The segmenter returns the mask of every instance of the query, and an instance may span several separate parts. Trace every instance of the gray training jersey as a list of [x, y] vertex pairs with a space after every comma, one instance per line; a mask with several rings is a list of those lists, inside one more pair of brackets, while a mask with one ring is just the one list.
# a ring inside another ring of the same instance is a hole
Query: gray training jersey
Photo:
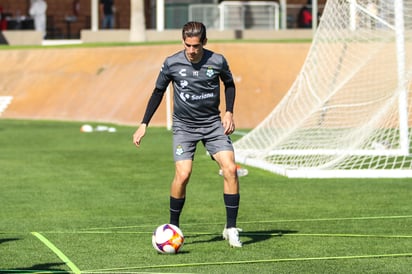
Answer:
[[185, 51], [183, 50], [171, 56], [167, 57], [162, 67], [156, 82], [156, 87], [164, 91], [172, 80], [174, 91], [174, 108], [173, 119], [192, 125], [203, 126], [220, 119], [220, 113], [219, 109], [220, 99], [220, 80], [224, 83], [228, 83], [233, 82], [233, 78], [225, 58], [220, 54], [215, 53], [209, 50], [203, 49], [204, 53], [200, 62], [193, 64], [186, 58]]

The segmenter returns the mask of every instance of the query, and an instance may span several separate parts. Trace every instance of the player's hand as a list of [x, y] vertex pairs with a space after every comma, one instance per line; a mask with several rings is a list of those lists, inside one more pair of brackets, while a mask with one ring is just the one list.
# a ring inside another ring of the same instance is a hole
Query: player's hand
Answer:
[[230, 135], [231, 134], [235, 131], [235, 126], [233, 116], [234, 115], [230, 112], [226, 112], [224, 116], [223, 115], [222, 123], [225, 130], [224, 132], [226, 135]]
[[133, 142], [137, 148], [138, 147], [139, 147], [141, 143], [142, 138], [145, 136], [146, 130], [147, 125], [145, 124], [141, 124], [138, 129], [137, 129], [133, 135]]

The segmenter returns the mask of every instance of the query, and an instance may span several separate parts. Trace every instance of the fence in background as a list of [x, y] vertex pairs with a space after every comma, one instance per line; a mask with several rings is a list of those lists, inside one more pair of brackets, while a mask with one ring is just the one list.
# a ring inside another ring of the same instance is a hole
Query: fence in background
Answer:
[[279, 29], [279, 3], [258, 1], [254, 2], [248, 2], [232, 1], [230, 2], [223, 2], [220, 4], [195, 4], [189, 5], [188, 14], [189, 12], [189, 21], [200, 21], [204, 23], [207, 28], [223, 30], [234, 29], [238, 30], [253, 29], [275, 30]]

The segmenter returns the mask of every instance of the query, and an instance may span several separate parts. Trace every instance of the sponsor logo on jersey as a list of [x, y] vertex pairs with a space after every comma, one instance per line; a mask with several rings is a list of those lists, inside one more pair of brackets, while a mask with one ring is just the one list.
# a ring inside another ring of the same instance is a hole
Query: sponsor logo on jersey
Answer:
[[180, 94], [179, 92], [179, 97], [183, 100], [181, 101], [185, 101], [185, 102], [190, 99], [192, 101], [196, 101], [205, 100], [211, 98], [213, 98], [215, 96], [214, 93], [203, 93], [199, 95], [198, 95], [193, 94], [191, 95], [187, 93], [181, 92]]
[[183, 93], [185, 92], [181, 92], [179, 95], [183, 102], [184, 101], [185, 101], [190, 98], [190, 95], [188, 94]]
[[210, 98], [213, 98], [214, 96], [214, 94], [212, 93], [203, 93], [199, 95], [192, 95], [191, 98], [193, 101], [202, 100]]

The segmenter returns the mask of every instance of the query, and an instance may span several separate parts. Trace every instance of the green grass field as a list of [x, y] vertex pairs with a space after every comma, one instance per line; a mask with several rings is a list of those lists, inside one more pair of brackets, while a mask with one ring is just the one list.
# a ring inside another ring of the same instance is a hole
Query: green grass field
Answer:
[[243, 229], [241, 237], [245, 247], [238, 249], [230, 248], [220, 235], [225, 221], [222, 188], [222, 179], [218, 174], [218, 167], [199, 145], [185, 207], [181, 219], [181, 227], [187, 239], [181, 253], [174, 255], [158, 255], [151, 245], [151, 235], [156, 226], [167, 222], [169, 217], [169, 186], [174, 172], [171, 148], [171, 133], [163, 128], [150, 128], [139, 150], [134, 147], [131, 139], [135, 128], [115, 125], [117, 133], [102, 132], [80, 133], [81, 122], [23, 121], [1, 119], [0, 124], [0, 273], [135, 273], [140, 272], [165, 273], [408, 273], [412, 271], [412, 207], [411, 203], [412, 179], [290, 179], [247, 166], [250, 175], [241, 178], [241, 205], [237, 225]]

